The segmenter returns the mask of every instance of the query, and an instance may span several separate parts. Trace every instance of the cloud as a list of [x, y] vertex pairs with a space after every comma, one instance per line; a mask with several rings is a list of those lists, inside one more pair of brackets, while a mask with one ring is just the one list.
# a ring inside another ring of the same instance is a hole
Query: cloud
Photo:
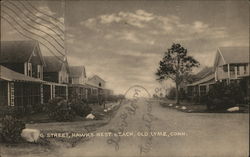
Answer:
[[115, 22], [120, 22], [121, 21], [121, 17], [114, 15], [116, 14], [113, 14], [109, 15], [101, 15], [100, 18], [100, 22], [103, 24], [107, 24]]

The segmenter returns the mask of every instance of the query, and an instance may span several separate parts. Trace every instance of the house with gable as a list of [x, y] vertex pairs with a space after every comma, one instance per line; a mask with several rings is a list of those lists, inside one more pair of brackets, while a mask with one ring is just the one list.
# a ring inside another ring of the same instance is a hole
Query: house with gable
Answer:
[[85, 99], [83, 100], [87, 99], [87, 91], [86, 80], [87, 82], [86, 70], [84, 66], [69, 66], [70, 75], [69, 76], [69, 95], [70, 99], [74, 98]]
[[40, 49], [38, 41], [28, 40], [21, 40], [19, 41], [1, 41], [0, 66], [0, 106], [29, 106], [41, 104], [43, 103], [43, 69], [45, 65], [45, 62]]
[[249, 82], [250, 76], [249, 71], [250, 71], [249, 67], [250, 61], [249, 47], [219, 47], [217, 51], [215, 60], [214, 65], [215, 75], [215, 79], [216, 81], [220, 81], [228, 84], [232, 82], [234, 82], [239, 83], [242, 89], [246, 96], [249, 96], [250, 92], [250, 80]]
[[62, 97], [66, 99], [68, 99], [68, 93], [69, 73], [69, 69], [67, 60], [62, 56], [44, 56], [44, 58], [46, 65], [44, 68], [44, 74], [43, 72], [45, 82], [47, 83], [44, 83], [44, 98], [45, 102], [55, 97]]
[[187, 93], [189, 97], [200, 96], [202, 96], [206, 94], [212, 87], [215, 82], [219, 81], [228, 84], [235, 82], [239, 84], [246, 97], [249, 97], [250, 92], [249, 71], [249, 56], [249, 47], [222, 47], [217, 49], [216, 56], [214, 62], [214, 66], [209, 68], [205, 68], [195, 75], [195, 79], [192, 83], [188, 84], [187, 85]]
[[97, 100], [105, 99], [106, 96], [107, 98], [107, 96], [112, 94], [112, 90], [107, 89], [106, 86], [106, 81], [101, 78], [100, 76], [96, 75], [93, 76], [89, 78], [88, 79], [86, 85], [88, 86], [87, 95], [88, 93], [89, 97], [93, 97], [99, 99]]

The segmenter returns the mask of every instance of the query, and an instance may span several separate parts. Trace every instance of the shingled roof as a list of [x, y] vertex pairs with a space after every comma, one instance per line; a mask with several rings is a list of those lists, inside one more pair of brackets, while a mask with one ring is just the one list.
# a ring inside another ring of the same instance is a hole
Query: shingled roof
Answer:
[[27, 61], [30, 57], [32, 53], [35, 49], [37, 46], [38, 53], [42, 61], [43, 64], [44, 62], [43, 57], [42, 57], [40, 49], [39, 44], [37, 41], [33, 40], [22, 40], [18, 41], [1, 41], [1, 44], [0, 63], [23, 63]]
[[[52, 56], [44, 56], [44, 58], [46, 65], [44, 68], [44, 72], [57, 72], [61, 70], [63, 63], [61, 60], [64, 60], [64, 57], [62, 56], [56, 56], [58, 57]], [[66, 61], [65, 62], [66, 64]]]
[[85, 67], [83, 66], [70, 66], [69, 69], [71, 78], [72, 77], [80, 77], [82, 74], [83, 72], [86, 78], [86, 74]]
[[226, 64], [235, 63], [249, 63], [249, 47], [221, 47], [219, 48], [218, 49], [219, 53], [222, 55], [224, 63]]

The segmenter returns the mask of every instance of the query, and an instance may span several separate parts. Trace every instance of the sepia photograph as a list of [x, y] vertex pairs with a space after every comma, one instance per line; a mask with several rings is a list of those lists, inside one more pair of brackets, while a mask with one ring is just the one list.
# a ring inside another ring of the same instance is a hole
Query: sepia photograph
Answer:
[[250, 93], [249, 10], [250, 0], [0, 0], [0, 42], [0, 157], [249, 157], [249, 115]]

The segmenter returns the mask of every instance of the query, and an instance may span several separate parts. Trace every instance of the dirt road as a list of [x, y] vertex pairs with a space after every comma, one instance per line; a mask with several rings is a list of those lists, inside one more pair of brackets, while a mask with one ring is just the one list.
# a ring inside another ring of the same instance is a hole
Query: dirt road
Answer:
[[[110, 129], [114, 129], [116, 133], [119, 127], [121, 131], [126, 132], [125, 136], [113, 137], [95, 137], [88, 142], [81, 144], [74, 148], [62, 149], [58, 152], [64, 157], [75, 156], [83, 157], [81, 156], [162, 156], [166, 157], [181, 156], [221, 156], [231, 157], [244, 156], [248, 156], [249, 141], [248, 128], [248, 114], [224, 114], [202, 113], [185, 113], [167, 108], [162, 108], [157, 101], [152, 101], [145, 99], [141, 99], [134, 103], [126, 102], [109, 124], [97, 131], [99, 133], [110, 131]], [[148, 132], [149, 136], [145, 136]], [[133, 109], [135, 110], [130, 110], [127, 108]]]

